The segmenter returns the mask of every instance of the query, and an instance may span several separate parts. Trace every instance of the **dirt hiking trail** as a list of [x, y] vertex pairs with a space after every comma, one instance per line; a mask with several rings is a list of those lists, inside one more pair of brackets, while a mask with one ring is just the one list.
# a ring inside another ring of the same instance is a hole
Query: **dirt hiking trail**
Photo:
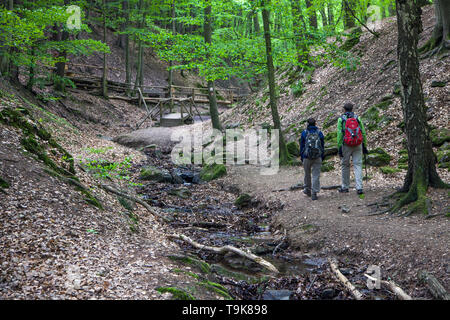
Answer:
[[[291, 249], [295, 249], [300, 256], [309, 253], [336, 257], [362, 266], [377, 265], [381, 267], [381, 274], [384, 279], [390, 277], [407, 287], [415, 295], [419, 289], [414, 286], [418, 283], [417, 273], [421, 270], [428, 270], [441, 280], [444, 287], [449, 287], [450, 260], [448, 254], [448, 245], [450, 238], [448, 217], [438, 216], [432, 219], [426, 219], [422, 216], [412, 216], [404, 218], [394, 217], [388, 214], [373, 216], [368, 216], [373, 210], [368, 204], [380, 201], [382, 197], [394, 192], [397, 186], [386, 183], [380, 186], [370, 181], [364, 183], [365, 195], [364, 199], [360, 199], [354, 188], [348, 193], [342, 194], [335, 190], [321, 190], [318, 201], [313, 201], [299, 189], [291, 191], [276, 191], [282, 189], [286, 189], [303, 181], [303, 167], [281, 167], [277, 175], [270, 176], [260, 175], [259, 168], [252, 166], [228, 166], [228, 175], [225, 179], [251, 195], [269, 202], [274, 201], [282, 201], [283, 209], [273, 217], [272, 229], [285, 230]], [[447, 190], [429, 190], [429, 195], [433, 200], [432, 215], [445, 209], [440, 207], [445, 202], [438, 200], [447, 198]], [[339, 185], [340, 176], [337, 171], [321, 174], [321, 186]]]

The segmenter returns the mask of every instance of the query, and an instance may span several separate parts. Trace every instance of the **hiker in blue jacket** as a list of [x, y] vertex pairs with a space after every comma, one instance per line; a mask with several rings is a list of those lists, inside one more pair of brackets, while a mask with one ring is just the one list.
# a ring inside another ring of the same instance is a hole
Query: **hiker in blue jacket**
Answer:
[[307, 128], [302, 132], [300, 142], [300, 153], [305, 173], [304, 180], [304, 194], [311, 197], [312, 200], [317, 200], [317, 194], [320, 190], [320, 179], [321, 165], [324, 158], [324, 135], [318, 128], [316, 125], [316, 121], [313, 117], [307, 120]]

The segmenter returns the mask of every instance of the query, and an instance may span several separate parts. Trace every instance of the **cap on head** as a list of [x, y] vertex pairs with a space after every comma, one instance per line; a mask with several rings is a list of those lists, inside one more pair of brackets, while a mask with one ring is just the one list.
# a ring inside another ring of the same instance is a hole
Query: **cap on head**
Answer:
[[348, 102], [344, 104], [344, 110], [348, 112], [351, 112], [352, 111], [354, 107], [353, 103], [349, 102]]
[[310, 118], [307, 120], [308, 126], [315, 126], [316, 124], [316, 120], [314, 118]]

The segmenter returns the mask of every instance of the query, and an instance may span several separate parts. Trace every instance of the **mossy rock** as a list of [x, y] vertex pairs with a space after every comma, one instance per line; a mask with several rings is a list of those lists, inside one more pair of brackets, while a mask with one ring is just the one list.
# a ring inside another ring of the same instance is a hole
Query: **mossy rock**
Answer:
[[6, 189], [10, 187], [10, 183], [0, 176], [0, 188]]
[[172, 176], [171, 176], [169, 171], [163, 169], [159, 169], [153, 166], [147, 166], [142, 168], [140, 173], [140, 177], [142, 180], [151, 181], [162, 182], [166, 182], [171, 183], [172, 181]]
[[329, 162], [323, 162], [321, 166], [321, 172], [329, 172], [334, 170], [335, 168], [334, 169], [334, 164]]
[[450, 130], [446, 128], [435, 128], [437, 129], [433, 129], [430, 133], [430, 135], [433, 146], [440, 146], [444, 144], [445, 142], [449, 142], [450, 140]]
[[251, 204], [252, 197], [248, 194], [247, 193], [243, 193], [236, 199], [234, 203], [236, 207], [241, 208], [248, 206]]
[[368, 156], [363, 158], [367, 158], [367, 165], [378, 167], [388, 166], [391, 160], [391, 156], [385, 151], [381, 148], [377, 148], [373, 150], [370, 150]]
[[338, 149], [337, 142], [332, 141], [330, 142], [326, 142], [324, 148], [324, 157], [328, 157], [330, 156], [337, 155], [338, 153]]
[[168, 191], [169, 196], [170, 195], [173, 195], [183, 199], [188, 199], [192, 194], [190, 190], [186, 188], [174, 188]]
[[161, 293], [165, 293], [168, 292], [172, 294], [174, 300], [196, 300], [194, 299], [196, 298], [186, 291], [182, 289], [174, 287], [159, 287], [155, 289], [155, 290]]
[[438, 162], [438, 167], [441, 168], [446, 168], [450, 170], [450, 148], [445, 148], [447, 149], [441, 148], [442, 149], [438, 150], [436, 154]]
[[383, 167], [380, 167], [380, 171], [384, 174], [388, 174], [387, 175], [396, 173], [401, 171], [402, 170], [398, 168], [394, 168], [387, 166]]
[[393, 102], [390, 98], [386, 97], [387, 98], [374, 106], [375, 107], [379, 109], [386, 110], [390, 107], [389, 106], [393, 104]]
[[209, 181], [220, 178], [221, 177], [227, 174], [227, 171], [225, 166], [226, 165], [213, 163], [204, 167], [200, 173], [200, 178], [205, 181]]
[[200, 260], [195, 257], [191, 256], [187, 256], [181, 255], [183, 256], [175, 255], [170, 255], [169, 258], [171, 260], [183, 263], [184, 265], [188, 265], [194, 267], [201, 272], [205, 274], [209, 274], [211, 271], [211, 267], [207, 262]]
[[396, 83], [394, 86], [393, 90], [393, 94], [398, 96], [401, 95], [401, 87], [400, 83]]
[[291, 141], [286, 144], [287, 149], [290, 155], [294, 156], [295, 157], [299, 157], [300, 155], [300, 148], [298, 143], [294, 141]]

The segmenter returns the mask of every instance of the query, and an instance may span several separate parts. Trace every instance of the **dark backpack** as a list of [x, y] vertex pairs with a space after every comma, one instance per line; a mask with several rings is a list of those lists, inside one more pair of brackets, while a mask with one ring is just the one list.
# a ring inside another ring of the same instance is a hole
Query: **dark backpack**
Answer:
[[307, 135], [305, 141], [305, 149], [304, 153], [306, 158], [311, 159], [316, 159], [320, 157], [322, 153], [322, 149], [321, 142], [318, 130], [312, 132], [308, 131], [307, 130]]
[[344, 116], [342, 116], [343, 132], [343, 140], [346, 145], [351, 146], [356, 146], [360, 145], [363, 141], [363, 137], [359, 122], [357, 117], [351, 117], [347, 118], [344, 114]]

